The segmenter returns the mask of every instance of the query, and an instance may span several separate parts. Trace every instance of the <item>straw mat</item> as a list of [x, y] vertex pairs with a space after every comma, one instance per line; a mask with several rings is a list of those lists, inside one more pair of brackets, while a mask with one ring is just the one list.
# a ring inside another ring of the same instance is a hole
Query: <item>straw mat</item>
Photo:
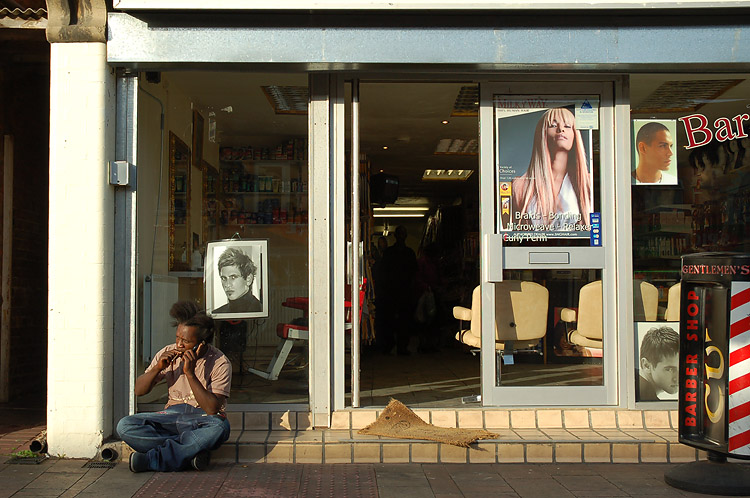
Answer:
[[427, 440], [450, 444], [462, 447], [467, 447], [476, 440], [497, 438], [498, 435], [482, 429], [442, 428], [427, 423], [402, 403], [396, 400], [392, 399], [376, 421], [364, 428], [358, 431], [359, 433], [394, 438]]

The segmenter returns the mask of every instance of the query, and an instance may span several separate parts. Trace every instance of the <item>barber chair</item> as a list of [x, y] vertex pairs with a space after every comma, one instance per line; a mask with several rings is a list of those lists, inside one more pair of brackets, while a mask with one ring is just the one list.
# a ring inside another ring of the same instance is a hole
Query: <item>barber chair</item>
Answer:
[[[545, 287], [534, 282], [507, 280], [495, 284], [496, 308], [494, 333], [495, 331], [496, 373], [498, 384], [500, 379], [500, 366], [504, 357], [511, 359], [516, 352], [544, 352], [539, 346], [547, 331], [547, 315], [549, 299], [549, 292]], [[453, 314], [456, 319], [470, 322], [470, 329], [460, 331], [455, 335], [458, 341], [470, 346], [473, 355], [481, 350], [481, 293], [479, 285], [473, 291], [471, 309], [459, 306], [454, 307]], [[479, 396], [464, 397], [464, 402], [472, 402], [481, 400]]]
[[[303, 316], [293, 320], [289, 323], [279, 323], [276, 330], [277, 336], [283, 340], [277, 348], [272, 359], [265, 371], [253, 368], [248, 368], [249, 372], [272, 381], [277, 380], [282, 369], [290, 362], [288, 357], [296, 341], [309, 341], [309, 297], [290, 297], [282, 302], [282, 306], [302, 311]], [[349, 331], [352, 327], [351, 322], [351, 302], [347, 300], [345, 304], [345, 330]], [[361, 320], [362, 306], [364, 299], [366, 278], [359, 290], [359, 317]]]

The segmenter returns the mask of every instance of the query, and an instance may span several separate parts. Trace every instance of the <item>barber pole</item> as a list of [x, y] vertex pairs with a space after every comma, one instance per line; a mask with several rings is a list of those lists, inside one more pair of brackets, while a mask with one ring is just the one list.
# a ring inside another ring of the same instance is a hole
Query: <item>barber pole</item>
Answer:
[[750, 460], [750, 254], [722, 253], [702, 253], [682, 256], [680, 310], [680, 351], [679, 442], [715, 454]]
[[729, 361], [729, 385], [728, 450], [731, 455], [750, 455], [750, 282], [733, 281], [731, 286]]

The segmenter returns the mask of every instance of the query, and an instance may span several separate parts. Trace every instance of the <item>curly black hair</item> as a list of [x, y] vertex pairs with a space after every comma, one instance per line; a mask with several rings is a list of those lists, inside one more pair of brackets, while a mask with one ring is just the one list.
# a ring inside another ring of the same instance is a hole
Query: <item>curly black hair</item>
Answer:
[[193, 301], [178, 301], [172, 305], [169, 314], [173, 319], [173, 326], [183, 325], [197, 328], [198, 339], [209, 343], [213, 341], [214, 333], [214, 320], [209, 316]]

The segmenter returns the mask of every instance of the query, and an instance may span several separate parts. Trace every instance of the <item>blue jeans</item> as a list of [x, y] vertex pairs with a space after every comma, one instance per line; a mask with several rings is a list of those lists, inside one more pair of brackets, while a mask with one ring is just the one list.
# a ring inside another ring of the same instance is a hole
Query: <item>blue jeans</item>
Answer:
[[217, 449], [230, 435], [230, 424], [224, 415], [207, 415], [202, 409], [186, 404], [177, 404], [157, 413], [141, 413], [125, 417], [117, 424], [117, 431], [121, 438], [136, 451], [146, 453], [149, 463], [149, 469], [155, 471], [174, 471], [189, 468], [191, 460], [199, 451]]

